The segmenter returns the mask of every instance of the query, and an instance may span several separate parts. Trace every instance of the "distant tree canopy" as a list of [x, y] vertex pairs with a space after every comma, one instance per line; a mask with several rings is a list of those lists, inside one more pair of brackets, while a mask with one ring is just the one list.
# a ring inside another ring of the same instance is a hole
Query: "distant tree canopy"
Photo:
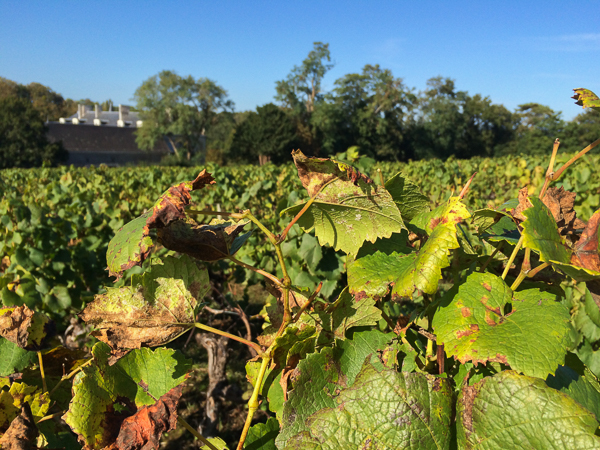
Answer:
[[53, 165], [66, 160], [67, 153], [60, 143], [50, 143], [46, 137], [47, 129], [39, 111], [35, 109], [29, 100], [15, 96], [0, 97], [0, 168], [20, 167], [24, 168], [37, 167], [43, 165]]
[[207, 78], [194, 79], [192, 76], [182, 77], [171, 71], [164, 71], [144, 81], [134, 94], [134, 99], [145, 125], [136, 131], [137, 135], [136, 141], [141, 148], [149, 149], [153, 148], [157, 140], [166, 137], [171, 140], [175, 149], [182, 148], [189, 155], [199, 148], [200, 136], [204, 136], [211, 127], [217, 122], [220, 112], [233, 110], [234, 103], [227, 98], [227, 92], [213, 81]]

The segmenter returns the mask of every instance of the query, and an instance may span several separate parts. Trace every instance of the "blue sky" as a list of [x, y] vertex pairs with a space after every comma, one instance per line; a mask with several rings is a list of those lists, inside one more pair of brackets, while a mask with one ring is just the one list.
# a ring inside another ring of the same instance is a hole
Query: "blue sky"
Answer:
[[424, 89], [429, 78], [440, 75], [454, 78], [458, 89], [487, 96], [511, 109], [525, 102], [538, 102], [563, 112], [563, 118], [570, 119], [582, 111], [570, 98], [573, 88], [584, 87], [600, 92], [600, 1], [447, 1], [272, 1], [84, 1], [80, 2], [16, 1], [0, 0], [0, 76], [25, 84], [35, 81], [49, 86], [64, 96], [77, 99], [87, 97], [100, 102], [110, 98], [116, 103], [129, 104], [135, 90], [145, 79], [167, 68], [183, 75], [211, 78], [227, 90], [239, 112], [273, 101], [275, 81], [284, 79], [294, 65], [300, 64], [316, 41], [328, 42], [335, 66], [325, 77], [324, 88], [331, 89], [335, 80], [348, 73], [360, 72], [364, 64], [377, 64], [390, 69], [410, 87]]

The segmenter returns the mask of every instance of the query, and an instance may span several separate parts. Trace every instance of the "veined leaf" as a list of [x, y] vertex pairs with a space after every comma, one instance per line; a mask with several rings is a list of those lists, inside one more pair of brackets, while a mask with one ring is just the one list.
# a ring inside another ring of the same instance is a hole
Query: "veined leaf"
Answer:
[[279, 423], [277, 419], [270, 417], [266, 423], [260, 423], [251, 427], [248, 433], [244, 446], [244, 450], [277, 450], [275, 444], [275, 440], [279, 432]]
[[[143, 427], [147, 432], [146, 437], [168, 431], [170, 425], [176, 423], [177, 414], [176, 407], [181, 391], [181, 385], [191, 367], [191, 363], [174, 350], [162, 348], [154, 350], [146, 349], [134, 350], [111, 366], [108, 364], [110, 349], [105, 343], [97, 343], [92, 350], [94, 362], [75, 376], [73, 384], [73, 398], [63, 419], [78, 436], [80, 441], [90, 449], [101, 449], [135, 434], [130, 431], [132, 427]], [[139, 448], [146, 444], [142, 442]]]
[[600, 258], [598, 254], [598, 227], [600, 223], [600, 210], [595, 213], [589, 221], [579, 240], [571, 250], [560, 235], [554, 218], [549, 209], [538, 198], [533, 197], [529, 198], [532, 206], [522, 212], [526, 219], [523, 223], [523, 246], [538, 252], [542, 261], [551, 263], [553, 267], [557, 268], [578, 281], [588, 281], [600, 278]]
[[[374, 242], [381, 237], [390, 237], [392, 233], [400, 231], [405, 228], [401, 215], [392, 197], [385, 189], [374, 186], [371, 180], [359, 174], [349, 166], [327, 159], [307, 157], [297, 150], [293, 155], [302, 182], [312, 197], [318, 193], [315, 200], [297, 223], [306, 231], [313, 228], [321, 245], [330, 245], [336, 250], [341, 250], [349, 254], [355, 254], [365, 241]], [[281, 216], [286, 215], [295, 216], [305, 205], [297, 205], [281, 212]]]
[[554, 373], [559, 364], [563, 364], [570, 341], [569, 311], [564, 305], [558, 302], [553, 294], [533, 289], [516, 292], [511, 291], [502, 279], [489, 273], [472, 273], [459, 288], [455, 296], [446, 295], [434, 317], [433, 324], [438, 344], [444, 344], [444, 349], [449, 356], [453, 356], [461, 362], [485, 363], [489, 361], [502, 362], [527, 375], [543, 378]]
[[107, 294], [97, 295], [94, 301], [88, 305], [81, 314], [83, 320], [96, 326], [95, 336], [115, 349], [127, 349], [161, 345], [168, 342], [187, 330], [190, 326], [181, 324], [194, 322], [195, 314], [204, 296], [211, 289], [206, 268], [200, 268], [187, 256], [177, 258], [169, 256], [160, 264], [152, 265], [150, 271], [140, 276], [132, 276], [132, 285], [119, 288], [107, 288]]
[[566, 366], [559, 366], [554, 376], [550, 375], [546, 381], [547, 385], [566, 394], [593, 413], [598, 421], [600, 421], [600, 386], [589, 370], [585, 368], [585, 376], [581, 376], [571, 368]]
[[32, 416], [37, 421], [43, 417], [47, 412], [50, 406], [50, 397], [48, 393], [43, 393], [42, 390], [35, 386], [30, 386], [24, 383], [14, 382], [12, 384], [6, 379], [0, 379], [0, 431], [6, 429], [9, 425], [19, 414], [24, 403], [28, 403], [31, 409]]
[[0, 338], [0, 377], [6, 376], [16, 372], [19, 372], [32, 363], [37, 360], [36, 352], [23, 349], [16, 344], [4, 338]]
[[457, 434], [459, 448], [488, 450], [497, 449], [525, 448], [551, 450], [576, 449], [600, 449], [600, 437], [594, 435], [598, 425], [594, 414], [583, 407], [569, 396], [547, 386], [542, 379], [519, 375], [512, 371], [504, 371], [492, 377], [485, 378], [475, 385], [463, 387], [457, 406]]
[[455, 197], [448, 202], [426, 216], [423, 220], [423, 226], [430, 235], [426, 243], [416, 252], [404, 255], [393, 252], [387, 254], [381, 251], [359, 258], [348, 264], [348, 280], [350, 292], [359, 298], [368, 297], [381, 298], [388, 293], [391, 285], [393, 298], [410, 297], [417, 290], [431, 294], [436, 292], [441, 275], [441, 270], [450, 265], [449, 255], [450, 251], [459, 247], [456, 232], [456, 226], [460, 221], [469, 217], [469, 213], [459, 199]]
[[[325, 450], [343, 448], [395, 448], [448, 449], [450, 445], [450, 426], [452, 419], [452, 394], [450, 386], [446, 380], [429, 375], [414, 373], [399, 373], [394, 370], [385, 370], [378, 372], [370, 363], [366, 362], [351, 388], [341, 390], [335, 398], [335, 406], [323, 408], [311, 415], [304, 421], [303, 430], [288, 440], [284, 448], [288, 450], [303, 449]], [[320, 395], [314, 390], [307, 395]]]
[[413, 183], [403, 176], [402, 173], [398, 173], [385, 182], [385, 188], [392, 197], [400, 212], [403, 220], [408, 221], [412, 220], [417, 214], [429, 211], [429, 200], [426, 196], [422, 194], [418, 186]]

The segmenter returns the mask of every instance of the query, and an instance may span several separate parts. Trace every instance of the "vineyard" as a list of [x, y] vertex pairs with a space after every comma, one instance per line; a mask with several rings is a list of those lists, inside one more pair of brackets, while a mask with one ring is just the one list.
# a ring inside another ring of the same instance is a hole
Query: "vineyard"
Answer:
[[598, 226], [600, 222], [600, 155], [587, 153], [598, 141], [581, 153], [557, 155], [558, 141], [551, 156], [429, 160], [405, 164], [377, 163], [357, 155], [348, 162], [293, 153], [294, 165], [193, 168], [112, 168], [4, 170], [0, 174], [0, 302], [0, 447], [12, 448], [158, 449], [161, 441], [166, 448], [193, 448], [195, 438], [207, 449], [295, 449], [600, 448], [600, 260], [598, 256]]

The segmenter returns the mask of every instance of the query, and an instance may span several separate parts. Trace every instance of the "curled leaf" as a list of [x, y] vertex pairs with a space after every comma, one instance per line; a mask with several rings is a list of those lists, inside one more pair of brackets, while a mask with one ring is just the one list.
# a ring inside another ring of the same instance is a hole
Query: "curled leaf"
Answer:
[[236, 252], [250, 235], [250, 232], [239, 236], [248, 221], [236, 223], [214, 219], [209, 225], [199, 225], [190, 219], [175, 221], [168, 226], [159, 230], [158, 235], [160, 242], [168, 249], [189, 255], [202, 261], [215, 261], [226, 258]]
[[600, 100], [596, 94], [590, 90], [582, 88], [577, 88], [572, 90], [576, 93], [572, 98], [576, 100], [576, 104], [581, 106], [585, 109], [586, 108], [593, 108], [600, 111]]
[[14, 343], [22, 349], [31, 350], [36, 350], [40, 349], [46, 336], [54, 331], [54, 324], [48, 317], [41, 313], [33, 311], [25, 305], [17, 307], [6, 307], [0, 309], [0, 336]]
[[550, 209], [558, 228], [559, 234], [564, 235], [571, 235], [575, 233], [575, 230], [583, 228], [586, 224], [576, 217], [576, 213], [573, 208], [576, 195], [575, 193], [567, 191], [562, 186], [559, 188], [549, 188], [542, 200], [545, 205]]
[[97, 295], [94, 301], [88, 304], [80, 316], [84, 320], [97, 328], [92, 334], [102, 341], [110, 345], [114, 350], [139, 348], [143, 346], [157, 346], [167, 343], [189, 329], [189, 325], [184, 325], [194, 322], [195, 314], [203, 297], [210, 289], [207, 271], [198, 267], [187, 255], [180, 258], [166, 257], [163, 263], [151, 265], [150, 271], [140, 276], [132, 276], [132, 285], [119, 288], [108, 288], [106, 293]]

